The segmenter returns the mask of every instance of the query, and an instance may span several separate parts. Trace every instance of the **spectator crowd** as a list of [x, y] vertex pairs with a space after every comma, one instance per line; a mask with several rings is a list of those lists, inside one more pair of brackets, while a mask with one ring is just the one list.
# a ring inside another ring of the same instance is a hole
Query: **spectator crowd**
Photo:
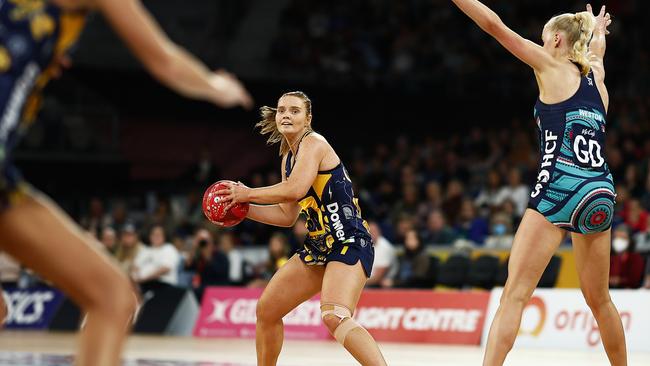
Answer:
[[[417, 287], [427, 275], [429, 247], [510, 249], [515, 231], [528, 203], [530, 188], [536, 179], [539, 157], [536, 126], [526, 115], [497, 126], [474, 127], [466, 131], [425, 136], [399, 135], [392, 141], [340, 149], [341, 156], [351, 176], [365, 217], [369, 220], [376, 251], [375, 263], [369, 287]], [[530, 70], [519, 64], [446, 1], [438, 0], [337, 0], [331, 1], [291, 0], [282, 15], [279, 30], [269, 56], [281, 76], [297, 75], [339, 87], [426, 86], [434, 84], [453, 97], [465, 97], [473, 92], [472, 84], [481, 83], [491, 93], [505, 99], [536, 91]], [[207, 285], [263, 286], [301, 245], [307, 232], [301, 219], [291, 230], [274, 228], [247, 220], [231, 230], [222, 230], [204, 221], [200, 203], [203, 190], [220, 177], [217, 169], [206, 152], [173, 189], [155, 189], [142, 196], [90, 197], [76, 219], [140, 286], [183, 286], [194, 289], [199, 296]], [[648, 22], [641, 18], [648, 13], [648, 1], [619, 0], [607, 5], [615, 16], [608, 47], [606, 63], [611, 100], [605, 153], [617, 190], [612, 239], [611, 286], [616, 287], [650, 287], [650, 85]], [[538, 40], [544, 23], [558, 4], [547, 0], [525, 0], [514, 5], [507, 2], [492, 4], [507, 24], [529, 39]], [[276, 184], [280, 179], [276, 165], [268, 171], [257, 171], [241, 179], [251, 187]], [[0, 279], [7, 284], [20, 281], [21, 269], [0, 253]], [[579, 11], [583, 2], [567, 5], [566, 11]], [[251, 248], [262, 254], [252, 259], [244, 256]]]

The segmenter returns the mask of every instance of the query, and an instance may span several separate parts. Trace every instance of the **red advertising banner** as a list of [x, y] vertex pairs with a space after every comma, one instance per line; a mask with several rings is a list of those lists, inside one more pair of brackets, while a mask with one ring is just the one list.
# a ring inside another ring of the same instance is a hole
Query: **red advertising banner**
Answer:
[[[205, 337], [255, 338], [256, 310], [257, 301], [261, 294], [261, 289], [236, 288], [232, 287], [211, 287], [205, 291], [198, 320], [194, 328], [194, 336]], [[322, 325], [320, 311], [320, 302], [319, 297], [315, 297], [303, 303], [283, 318], [284, 324], [285, 338], [290, 339], [315, 340], [330, 339], [327, 328]]]
[[369, 331], [375, 339], [379, 341], [479, 345], [485, 319], [490, 292], [439, 292], [415, 290], [395, 290], [391, 291], [364, 291], [359, 302], [354, 318]]
[[[407, 290], [365, 290], [362, 295], [354, 316], [357, 321], [367, 329], [378, 341], [479, 345], [485, 318], [490, 292], [442, 292]], [[206, 290], [203, 300], [200, 314], [194, 330], [194, 335], [200, 337], [254, 338], [255, 334], [255, 314], [257, 301], [262, 290], [239, 288], [215, 287]], [[290, 339], [331, 339], [326, 328], [322, 324], [320, 316], [320, 302], [317, 296], [295, 308], [284, 319], [285, 338]]]

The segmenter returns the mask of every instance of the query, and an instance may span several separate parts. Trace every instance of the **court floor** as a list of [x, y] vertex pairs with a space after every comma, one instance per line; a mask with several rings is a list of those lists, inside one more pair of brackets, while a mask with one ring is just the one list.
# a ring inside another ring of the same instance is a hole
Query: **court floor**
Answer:
[[[255, 366], [255, 346], [253, 340], [201, 339], [192, 338], [137, 335], [130, 338], [126, 348], [124, 366]], [[64, 366], [71, 365], [75, 342], [74, 335], [66, 333], [21, 332], [1, 331], [0, 336], [0, 365], [23, 366]], [[438, 366], [481, 365], [482, 350], [478, 347], [464, 346], [440, 346], [394, 343], [382, 343], [381, 347], [389, 364], [397, 366], [414, 366], [433, 365]], [[286, 341], [278, 366], [323, 366], [358, 365], [336, 342]], [[514, 349], [505, 365], [547, 366], [605, 366], [609, 364], [603, 351], [586, 352], [547, 350]], [[631, 353], [629, 365], [650, 365], [650, 354], [640, 353]]]

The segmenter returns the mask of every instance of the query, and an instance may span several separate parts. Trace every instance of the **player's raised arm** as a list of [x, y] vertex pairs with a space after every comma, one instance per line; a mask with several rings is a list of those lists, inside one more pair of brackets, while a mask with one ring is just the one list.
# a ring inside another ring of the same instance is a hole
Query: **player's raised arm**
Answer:
[[[606, 7], [603, 5], [598, 15], [594, 17], [595, 23], [592, 38], [589, 44], [589, 50], [592, 55], [602, 60], [604, 57], [606, 49], [606, 37], [609, 33], [607, 27], [612, 23], [610, 14], [606, 12]], [[586, 11], [593, 14], [592, 8], [589, 3]]]
[[[602, 6], [600, 12], [594, 19], [595, 24], [592, 37], [589, 46], [588, 54], [590, 67], [593, 71], [595, 81], [601, 96], [605, 111], [608, 111], [609, 99], [609, 93], [604, 82], [606, 74], [604, 64], [604, 57], [606, 49], [606, 37], [609, 33], [607, 28], [611, 23], [611, 18], [610, 14], [606, 12], [605, 6]], [[592, 8], [589, 3], [587, 6], [587, 11], [589, 14], [593, 14]]]
[[552, 57], [539, 45], [522, 37], [505, 25], [497, 14], [479, 1], [475, 0], [452, 0], [457, 6], [462, 11], [468, 16], [482, 29], [493, 37], [511, 53], [519, 59], [536, 70], [541, 71], [546, 67], [554, 62]]

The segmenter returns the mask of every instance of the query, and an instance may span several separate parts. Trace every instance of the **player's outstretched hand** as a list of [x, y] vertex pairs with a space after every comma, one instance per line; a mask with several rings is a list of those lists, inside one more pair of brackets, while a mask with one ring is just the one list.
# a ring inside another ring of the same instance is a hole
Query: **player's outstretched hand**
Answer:
[[211, 82], [216, 91], [212, 100], [213, 103], [221, 107], [228, 108], [237, 106], [241, 106], [246, 109], [251, 109], [253, 106], [253, 99], [240, 81], [232, 74], [224, 70], [216, 70], [211, 77]]
[[[602, 34], [607, 35], [610, 33], [607, 28], [612, 22], [610, 13], [606, 12], [606, 7], [607, 6], [603, 5], [598, 15], [595, 15], [595, 25], [594, 34]], [[588, 12], [593, 14], [593, 10], [591, 4], [587, 4], [586, 8]]]

